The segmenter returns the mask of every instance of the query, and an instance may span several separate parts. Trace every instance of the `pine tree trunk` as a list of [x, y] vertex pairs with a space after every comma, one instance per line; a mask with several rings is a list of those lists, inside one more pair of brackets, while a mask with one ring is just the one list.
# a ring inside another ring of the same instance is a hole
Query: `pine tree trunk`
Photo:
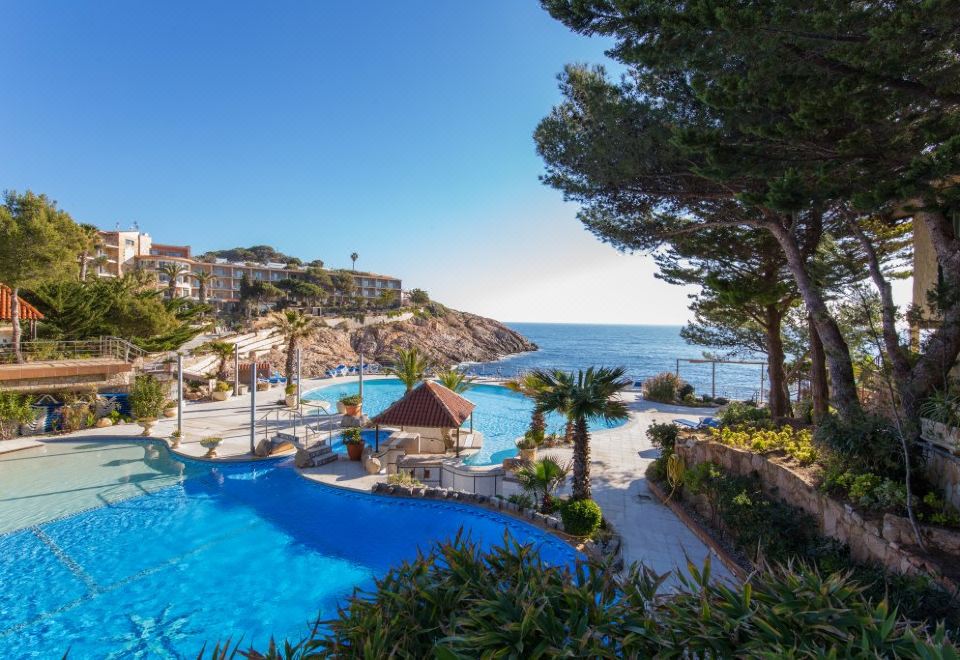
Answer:
[[776, 305], [767, 305], [765, 309], [765, 326], [767, 350], [767, 369], [770, 385], [770, 391], [769, 404], [771, 415], [774, 419], [790, 416], [790, 402], [785, 370], [785, 356], [781, 332], [782, 324], [782, 313]]
[[779, 223], [764, 225], [770, 230], [784, 251], [789, 269], [794, 277], [799, 291], [812, 318], [823, 346], [832, 381], [832, 400], [840, 415], [846, 420], [859, 416], [862, 411], [857, 390], [849, 348], [835, 320], [831, 314], [821, 290], [807, 271], [805, 263], [794, 235]]
[[19, 364], [24, 362], [23, 355], [21, 349], [21, 338], [22, 334], [21, 329], [20, 318], [19, 287], [12, 287], [11, 302], [12, 343], [14, 351], [15, 361]]
[[578, 418], [574, 423], [573, 474], [572, 495], [573, 499], [591, 499], [589, 433], [586, 418]]
[[810, 344], [810, 353], [811, 365], [810, 378], [811, 396], [813, 405], [812, 420], [815, 424], [819, 424], [828, 411], [829, 390], [824, 349], [818, 332], [812, 317], [808, 315], [808, 325]]

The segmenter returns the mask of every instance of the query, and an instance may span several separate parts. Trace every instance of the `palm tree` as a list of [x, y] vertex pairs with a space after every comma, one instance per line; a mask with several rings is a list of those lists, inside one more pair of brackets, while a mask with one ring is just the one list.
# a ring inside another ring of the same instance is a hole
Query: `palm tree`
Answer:
[[352, 261], [352, 268], [355, 272], [355, 264], [357, 260], [359, 257], [358, 253], [354, 252], [352, 253], [351, 253], [350, 257]]
[[109, 262], [109, 256], [101, 254], [93, 258], [92, 261], [93, 265], [96, 266], [98, 276], [103, 273], [103, 269]]
[[168, 296], [171, 300], [176, 298], [177, 279], [182, 275], [188, 271], [182, 264], [174, 262], [175, 263], [166, 263], [160, 266], [158, 271], [167, 276], [168, 280], [167, 284], [168, 292]]
[[[535, 401], [537, 395], [544, 387], [544, 383], [533, 372], [528, 372], [523, 375], [505, 382], [504, 386], [512, 391], [522, 394]], [[544, 413], [540, 411], [535, 405], [531, 414], [530, 431], [541, 440], [546, 430], [546, 425]]]
[[287, 382], [291, 384], [295, 371], [295, 357], [296, 351], [302, 341], [311, 337], [318, 331], [321, 326], [317, 319], [306, 315], [300, 310], [286, 310], [272, 313], [270, 317], [270, 326], [274, 330], [273, 335], [283, 337], [287, 343], [286, 365], [285, 366]]
[[193, 351], [195, 355], [214, 355], [219, 359], [216, 378], [219, 380], [226, 380], [228, 376], [227, 369], [227, 362], [233, 357], [235, 349], [235, 345], [231, 343], [222, 341], [211, 341], [203, 344]]
[[406, 385], [406, 392], [410, 392], [418, 383], [424, 380], [432, 367], [432, 363], [426, 355], [420, 352], [418, 348], [414, 347], [409, 349], [399, 349], [396, 354], [394, 362], [383, 371], [390, 375], [394, 375]]
[[550, 513], [553, 509], [553, 495], [559, 487], [563, 485], [570, 470], [570, 463], [562, 463], [552, 456], [546, 456], [541, 459], [533, 462], [523, 464], [515, 473], [519, 485], [526, 492], [530, 493], [540, 501], [541, 512]]
[[597, 419], [606, 422], [625, 420], [628, 416], [627, 407], [618, 394], [631, 385], [631, 381], [624, 377], [626, 372], [623, 367], [611, 368], [591, 368], [580, 370], [576, 376], [556, 371], [534, 370], [534, 374], [544, 382], [544, 389], [536, 396], [536, 406], [542, 413], [557, 412], [565, 414], [574, 423], [573, 444], [573, 481], [572, 498], [577, 499], [587, 499], [591, 498], [589, 433], [588, 420]]
[[449, 368], [434, 374], [436, 381], [440, 384], [456, 393], [461, 394], [470, 389], [473, 385], [473, 378], [469, 378], [462, 372], [452, 368]]
[[78, 225], [80, 229], [79, 236], [81, 243], [80, 266], [79, 278], [81, 282], [86, 279], [88, 272], [88, 266], [91, 259], [90, 253], [99, 248], [102, 244], [102, 240], [98, 228], [90, 224], [82, 223]]
[[207, 288], [214, 278], [213, 272], [211, 271], [199, 270], [201, 271], [192, 272], [191, 276], [197, 281], [199, 290], [198, 294], [200, 303], [204, 305], [207, 301]]

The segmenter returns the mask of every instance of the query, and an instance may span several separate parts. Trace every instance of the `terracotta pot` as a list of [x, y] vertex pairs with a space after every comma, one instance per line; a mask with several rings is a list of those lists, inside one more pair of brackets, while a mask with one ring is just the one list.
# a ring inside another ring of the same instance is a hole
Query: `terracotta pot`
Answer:
[[157, 423], [157, 419], [138, 419], [137, 422], [143, 429], [142, 436], [150, 436], [154, 427]]
[[361, 441], [360, 443], [352, 444], [347, 444], [347, 449], [350, 460], [355, 461], [359, 461], [361, 458], [364, 449], [365, 443]]
[[362, 408], [362, 404], [352, 406], [348, 405], [344, 405], [344, 414], [349, 416], [356, 417], [360, 416]]
[[177, 408], [169, 408], [163, 410], [163, 416], [166, 418], [172, 418], [176, 417], [177, 413]]

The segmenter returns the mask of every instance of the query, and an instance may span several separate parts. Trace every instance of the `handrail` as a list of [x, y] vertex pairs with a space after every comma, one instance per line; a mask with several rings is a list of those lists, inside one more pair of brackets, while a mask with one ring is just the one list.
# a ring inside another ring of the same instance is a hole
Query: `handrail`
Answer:
[[[311, 427], [307, 419], [300, 411], [283, 408], [275, 408], [268, 411], [257, 420], [258, 424], [263, 423], [264, 439], [269, 441], [271, 428], [269, 423], [271, 415], [275, 417], [277, 425], [274, 429], [278, 433], [281, 421], [280, 414], [286, 414], [288, 425], [292, 420], [293, 431], [292, 435], [299, 441], [299, 437], [297, 432], [298, 426], [302, 426], [305, 430], [303, 442], [303, 447], [308, 448], [314, 435], [320, 433], [319, 429]], [[332, 440], [332, 429], [328, 438]]]
[[[102, 336], [97, 338], [80, 340], [33, 340], [22, 342], [20, 346], [21, 352], [28, 361], [74, 359], [111, 358], [129, 362], [133, 362], [146, 356], [148, 352], [125, 339], [113, 336]], [[5, 346], [0, 349], [0, 363], [13, 361], [15, 351], [9, 346]]]

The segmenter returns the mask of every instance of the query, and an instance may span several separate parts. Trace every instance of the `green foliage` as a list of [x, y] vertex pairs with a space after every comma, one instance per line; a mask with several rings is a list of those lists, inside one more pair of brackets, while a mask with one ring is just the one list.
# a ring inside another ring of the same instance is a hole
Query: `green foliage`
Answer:
[[397, 377], [405, 386], [407, 392], [411, 391], [414, 387], [425, 379], [433, 368], [433, 364], [429, 357], [415, 347], [407, 349], [398, 349], [394, 358], [393, 363], [384, 369], [384, 373]]
[[595, 501], [588, 499], [572, 499], [565, 502], [560, 509], [565, 532], [573, 536], [582, 537], [592, 537], [600, 527], [602, 520], [602, 512], [599, 506]]
[[729, 427], [749, 426], [752, 427], [763, 427], [768, 426], [771, 422], [770, 409], [759, 407], [750, 402], [741, 402], [735, 401], [728, 404], [726, 408], [719, 413], [718, 417], [722, 426]]
[[679, 392], [685, 383], [672, 372], [662, 372], [646, 380], [643, 384], [643, 394], [645, 399], [663, 403], [675, 403], [678, 398]]
[[797, 430], [790, 426], [779, 428], [759, 429], [741, 425], [735, 428], [726, 427], [710, 429], [711, 439], [726, 445], [748, 450], [755, 453], [764, 454], [775, 451], [782, 451], [802, 465], [810, 465], [820, 457], [820, 451], [813, 441], [812, 433], [807, 429]]
[[218, 380], [215, 386], [215, 390], [219, 392], [227, 392], [232, 390], [233, 386], [229, 382], [221, 380]]
[[294, 395], [297, 390], [297, 385], [293, 383], [288, 382], [284, 389], [285, 395], [290, 396]]
[[401, 470], [394, 474], [388, 476], [387, 481], [390, 484], [411, 487], [418, 487], [423, 486], [422, 482], [415, 478], [412, 473]]
[[841, 459], [861, 472], [871, 472], [879, 476], [901, 481], [904, 476], [904, 466], [903, 453], [896, 431], [886, 419], [877, 415], [865, 414], [846, 420], [834, 415], [829, 415], [824, 418], [817, 430], [816, 439], [820, 444], [833, 450]]
[[646, 436], [654, 446], [660, 448], [661, 452], [665, 454], [673, 452], [679, 433], [679, 427], [672, 423], [654, 423], [649, 426], [646, 432]]
[[535, 500], [529, 495], [525, 493], [517, 493], [509, 496], [506, 500], [512, 503], [523, 509], [532, 509], [535, 504]]
[[[387, 572], [370, 592], [358, 592], [341, 606], [336, 619], [322, 622], [309, 638], [268, 649], [266, 656], [252, 649], [244, 653], [251, 658], [422, 658], [568, 657], [585, 658], [737, 658], [822, 657], [847, 657], [956, 658], [957, 650], [941, 628], [931, 635], [914, 626], [884, 602], [868, 600], [864, 587], [842, 572], [824, 576], [803, 566], [775, 567], [756, 573], [747, 584], [712, 581], [709, 561], [701, 570], [690, 564], [673, 586], [662, 588], [666, 578], [638, 565], [621, 572], [600, 561], [583, 562], [574, 569], [546, 564], [535, 549], [506, 538], [502, 546], [485, 551], [475, 542], [459, 537]], [[215, 645], [211, 657], [220, 660], [230, 657], [230, 645]]]
[[219, 258], [234, 262], [253, 262], [258, 264], [273, 263], [280, 263], [297, 266], [301, 265], [302, 261], [298, 258], [284, 254], [267, 245], [257, 245], [247, 248], [239, 247], [228, 249], [209, 251], [200, 256], [199, 260], [212, 261]]
[[129, 395], [129, 400], [133, 416], [137, 419], [154, 419], [160, 416], [167, 398], [166, 386], [158, 380], [151, 374], [136, 376]]
[[921, 405], [919, 409], [920, 415], [933, 421], [955, 427], [960, 426], [960, 396], [956, 396], [948, 392], [937, 390], [926, 399]]
[[414, 305], [425, 305], [431, 301], [427, 292], [418, 288], [416, 288], [409, 291], [408, 296], [409, 302]]
[[557, 489], [563, 485], [570, 471], [570, 464], [553, 457], [546, 456], [531, 463], [525, 463], [517, 470], [515, 476], [522, 490], [540, 499], [542, 513], [550, 513], [553, 509], [553, 496]]
[[346, 395], [340, 398], [339, 401], [341, 403], [345, 406], [359, 406], [362, 402], [362, 397], [358, 394], [349, 394], [351, 395]]
[[209, 341], [199, 346], [193, 351], [195, 355], [214, 355], [217, 359], [218, 363], [216, 375], [219, 380], [225, 380], [228, 375], [227, 365], [229, 360], [234, 357], [236, 349], [235, 344], [225, 341]]
[[358, 427], [352, 427], [343, 430], [341, 433], [344, 446], [345, 445], [357, 445], [363, 443], [363, 439], [361, 429]]
[[0, 390], [0, 439], [8, 439], [16, 435], [19, 425], [28, 423], [33, 420], [35, 413], [31, 406], [33, 400], [32, 396], [8, 391]]
[[460, 395], [470, 389], [473, 385], [473, 378], [468, 377], [464, 372], [451, 368], [436, 372], [434, 376], [438, 383]]
[[920, 520], [927, 523], [951, 528], [956, 528], [960, 527], [960, 512], [948, 502], [934, 492], [928, 492], [922, 499], [922, 506], [918, 512], [917, 515]]

